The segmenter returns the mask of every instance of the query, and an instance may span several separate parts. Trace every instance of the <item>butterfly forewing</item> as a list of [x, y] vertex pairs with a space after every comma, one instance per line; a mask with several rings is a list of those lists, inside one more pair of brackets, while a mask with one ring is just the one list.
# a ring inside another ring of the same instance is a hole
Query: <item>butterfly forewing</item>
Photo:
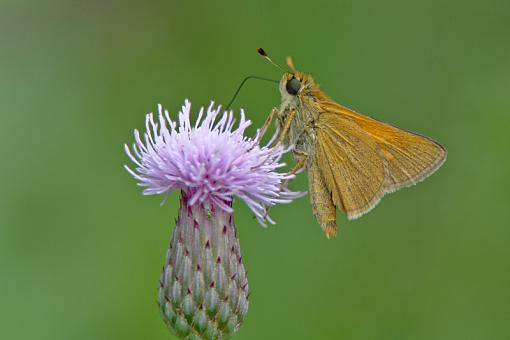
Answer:
[[316, 135], [317, 140], [316, 156], [327, 185], [331, 192], [334, 204], [346, 212], [348, 218], [354, 218], [373, 208], [384, 192], [385, 170], [383, 160], [379, 155], [377, 144], [349, 118], [336, 115], [330, 112], [323, 112], [319, 117]]
[[328, 188], [331, 192], [335, 205], [345, 211], [349, 219], [356, 218], [371, 210], [385, 193], [392, 192], [406, 186], [413, 185], [427, 177], [440, 167], [446, 157], [446, 151], [442, 146], [430, 139], [386, 124], [362, 115], [331, 101], [322, 101], [320, 105], [323, 111], [319, 117], [319, 123], [317, 127], [317, 155]]

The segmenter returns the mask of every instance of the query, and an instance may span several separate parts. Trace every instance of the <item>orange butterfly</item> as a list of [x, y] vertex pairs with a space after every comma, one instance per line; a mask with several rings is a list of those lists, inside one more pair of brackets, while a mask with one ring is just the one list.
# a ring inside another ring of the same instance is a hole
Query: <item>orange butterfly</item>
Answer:
[[[275, 145], [285, 142], [294, 145], [293, 153], [297, 163], [291, 172], [295, 173], [304, 166], [308, 170], [309, 190], [313, 212], [318, 222], [328, 238], [337, 235], [336, 208], [343, 210], [349, 219], [356, 219], [371, 210], [385, 194], [416, 184], [435, 172], [446, 161], [447, 151], [440, 144], [429, 138], [380, 122], [349, 109], [335, 102], [324, 93], [309, 74], [295, 70], [292, 61], [288, 56], [287, 63], [292, 71], [284, 73], [279, 84], [282, 100], [279, 110], [274, 108], [262, 128], [262, 133], [266, 130], [275, 115], [279, 129]], [[263, 49], [258, 49], [259, 54], [274, 64]]]

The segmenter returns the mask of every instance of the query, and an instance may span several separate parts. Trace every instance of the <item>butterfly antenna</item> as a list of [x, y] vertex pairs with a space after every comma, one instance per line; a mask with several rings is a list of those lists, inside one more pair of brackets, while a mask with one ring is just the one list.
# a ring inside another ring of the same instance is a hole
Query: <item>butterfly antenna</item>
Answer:
[[274, 62], [267, 54], [263, 48], [257, 48], [257, 52], [265, 59], [270, 62], [270, 63], [278, 68], [284, 72], [286, 72], [283, 68]]
[[255, 76], [247, 76], [247, 77], [243, 79], [241, 83], [238, 87], [235, 93], [229, 103], [226, 107], [225, 110], [228, 111], [239, 93], [244, 84], [250, 79], [256, 79], [271, 82], [275, 83], [279, 83], [279, 81], [277, 80], [272, 79], [263, 77]]

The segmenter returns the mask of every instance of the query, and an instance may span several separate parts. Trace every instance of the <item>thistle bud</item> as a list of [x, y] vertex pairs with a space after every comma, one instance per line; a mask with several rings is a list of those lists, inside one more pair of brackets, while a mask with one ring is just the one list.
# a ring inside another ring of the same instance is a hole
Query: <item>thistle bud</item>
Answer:
[[213, 205], [209, 206], [202, 204], [189, 205], [189, 200], [183, 192], [179, 215], [161, 275], [158, 296], [158, 301], [162, 316], [169, 329], [177, 336], [183, 339], [225, 339], [236, 333], [248, 310], [248, 282], [232, 215]]

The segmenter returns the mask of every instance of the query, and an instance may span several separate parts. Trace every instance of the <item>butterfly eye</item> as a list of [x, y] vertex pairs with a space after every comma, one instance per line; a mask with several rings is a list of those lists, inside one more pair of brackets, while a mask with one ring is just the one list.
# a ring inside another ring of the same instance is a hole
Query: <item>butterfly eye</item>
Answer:
[[294, 77], [287, 81], [286, 85], [286, 89], [288, 93], [292, 95], [296, 95], [298, 92], [301, 86], [301, 85], [300, 81], [296, 78], [294, 78]]

